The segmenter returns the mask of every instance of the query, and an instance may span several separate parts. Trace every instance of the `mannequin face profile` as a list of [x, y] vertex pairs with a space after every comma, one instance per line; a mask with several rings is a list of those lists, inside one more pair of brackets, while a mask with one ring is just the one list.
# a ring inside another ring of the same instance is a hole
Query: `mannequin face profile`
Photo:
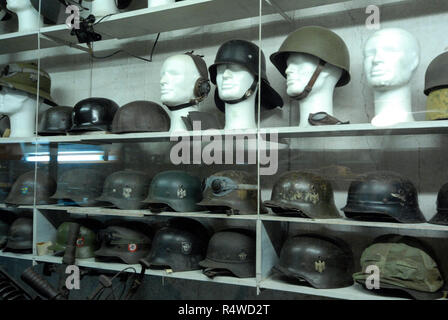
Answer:
[[390, 88], [403, 86], [409, 82], [419, 63], [419, 44], [412, 34], [404, 30], [398, 29], [385, 29], [378, 31], [369, 38], [366, 44], [364, 52], [364, 67], [368, 83], [377, 90], [386, 90]]
[[247, 91], [251, 86], [254, 80], [254, 75], [250, 73], [248, 69], [240, 65], [234, 64], [222, 64], [217, 66], [217, 73], [216, 80], [218, 89], [219, 97], [223, 100], [233, 100], [241, 98]]
[[194, 94], [194, 88], [196, 81], [201, 77], [191, 57], [187, 55], [183, 54], [170, 57], [163, 63], [160, 76], [161, 98], [162, 103], [168, 106], [172, 106], [172, 107], [187, 103], [196, 98]]
[[9, 116], [22, 111], [25, 101], [30, 98], [29, 94], [21, 91], [8, 89], [9, 88], [3, 88], [0, 92], [0, 114], [8, 115]]

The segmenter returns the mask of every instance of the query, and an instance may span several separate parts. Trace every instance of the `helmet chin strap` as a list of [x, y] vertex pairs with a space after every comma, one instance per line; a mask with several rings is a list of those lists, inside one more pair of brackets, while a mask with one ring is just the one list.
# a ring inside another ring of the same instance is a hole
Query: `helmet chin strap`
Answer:
[[291, 97], [292, 99], [299, 100], [306, 98], [311, 92], [319, 76], [323, 70], [326, 64], [326, 62], [320, 59], [319, 63], [310, 80], [306, 86], [303, 92], [298, 95]]
[[196, 105], [199, 101], [196, 99], [192, 99], [194, 100], [190, 100], [190, 102], [182, 104], [175, 106], [169, 106], [165, 104], [164, 105], [168, 107], [170, 111], [175, 111], [192, 106]]
[[233, 100], [226, 100], [220, 99], [226, 103], [231, 104], [236, 104], [245, 100], [246, 100], [254, 94], [256, 90], [258, 83], [258, 79], [254, 79], [253, 83], [243, 96], [241, 98]]

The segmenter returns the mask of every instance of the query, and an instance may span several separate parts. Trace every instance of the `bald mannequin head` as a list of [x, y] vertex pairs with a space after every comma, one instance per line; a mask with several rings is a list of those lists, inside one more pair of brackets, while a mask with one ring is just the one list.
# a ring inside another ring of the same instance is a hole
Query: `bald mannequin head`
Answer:
[[420, 49], [418, 41], [412, 34], [405, 30], [396, 28], [378, 30], [367, 40], [364, 51], [364, 67], [368, 83], [377, 90], [390, 90], [391, 88], [398, 87], [408, 84], [412, 76], [419, 64]]

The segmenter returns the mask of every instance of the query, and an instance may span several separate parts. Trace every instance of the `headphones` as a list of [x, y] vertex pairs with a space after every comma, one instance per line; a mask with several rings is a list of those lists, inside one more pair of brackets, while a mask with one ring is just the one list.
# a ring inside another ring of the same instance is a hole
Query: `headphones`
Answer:
[[201, 56], [194, 54], [193, 55], [193, 51], [185, 53], [185, 54], [191, 57], [197, 69], [201, 76], [197, 80], [194, 86], [195, 104], [204, 100], [208, 95], [211, 90], [211, 87], [207, 67], [205, 62]]

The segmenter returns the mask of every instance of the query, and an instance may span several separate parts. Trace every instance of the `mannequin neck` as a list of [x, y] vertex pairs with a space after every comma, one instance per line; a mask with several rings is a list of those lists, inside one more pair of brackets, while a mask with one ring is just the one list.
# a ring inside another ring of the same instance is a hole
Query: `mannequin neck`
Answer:
[[188, 116], [189, 112], [196, 111], [198, 111], [199, 107], [198, 105], [194, 105], [194, 106], [184, 108], [179, 110], [173, 111], [171, 111], [171, 123], [170, 132], [188, 131], [188, 130], [182, 118]]
[[18, 17], [19, 25], [18, 31], [21, 32], [26, 32], [33, 31], [37, 30], [44, 25], [42, 16], [41, 16], [37, 10], [35, 10], [30, 4], [30, 7], [22, 10], [17, 11], [16, 13]]
[[310, 113], [325, 112], [333, 116], [333, 103], [334, 85], [329, 84], [318, 90], [314, 90], [305, 98], [299, 101], [300, 105], [300, 121], [299, 126], [304, 126], [302, 127], [310, 126], [308, 119]]
[[30, 137], [34, 136], [35, 132], [36, 120], [36, 100], [30, 97], [24, 101], [21, 107], [21, 111], [11, 114], [7, 114], [10, 120], [10, 124], [11, 132], [10, 137]]
[[92, 12], [94, 16], [95, 16], [97, 20], [100, 18], [110, 14], [114, 14], [119, 13], [119, 9], [116, 6], [115, 0], [97, 0], [92, 2]]
[[225, 104], [225, 130], [248, 129], [253, 129], [257, 128], [255, 117], [255, 105], [256, 95], [259, 93], [255, 93], [247, 99], [243, 101], [236, 104]]
[[375, 116], [371, 123], [376, 124], [384, 124], [386, 125], [403, 122], [410, 122], [415, 121], [412, 112], [412, 98], [410, 84], [406, 84], [401, 87], [385, 91], [375, 90], [374, 93]]

